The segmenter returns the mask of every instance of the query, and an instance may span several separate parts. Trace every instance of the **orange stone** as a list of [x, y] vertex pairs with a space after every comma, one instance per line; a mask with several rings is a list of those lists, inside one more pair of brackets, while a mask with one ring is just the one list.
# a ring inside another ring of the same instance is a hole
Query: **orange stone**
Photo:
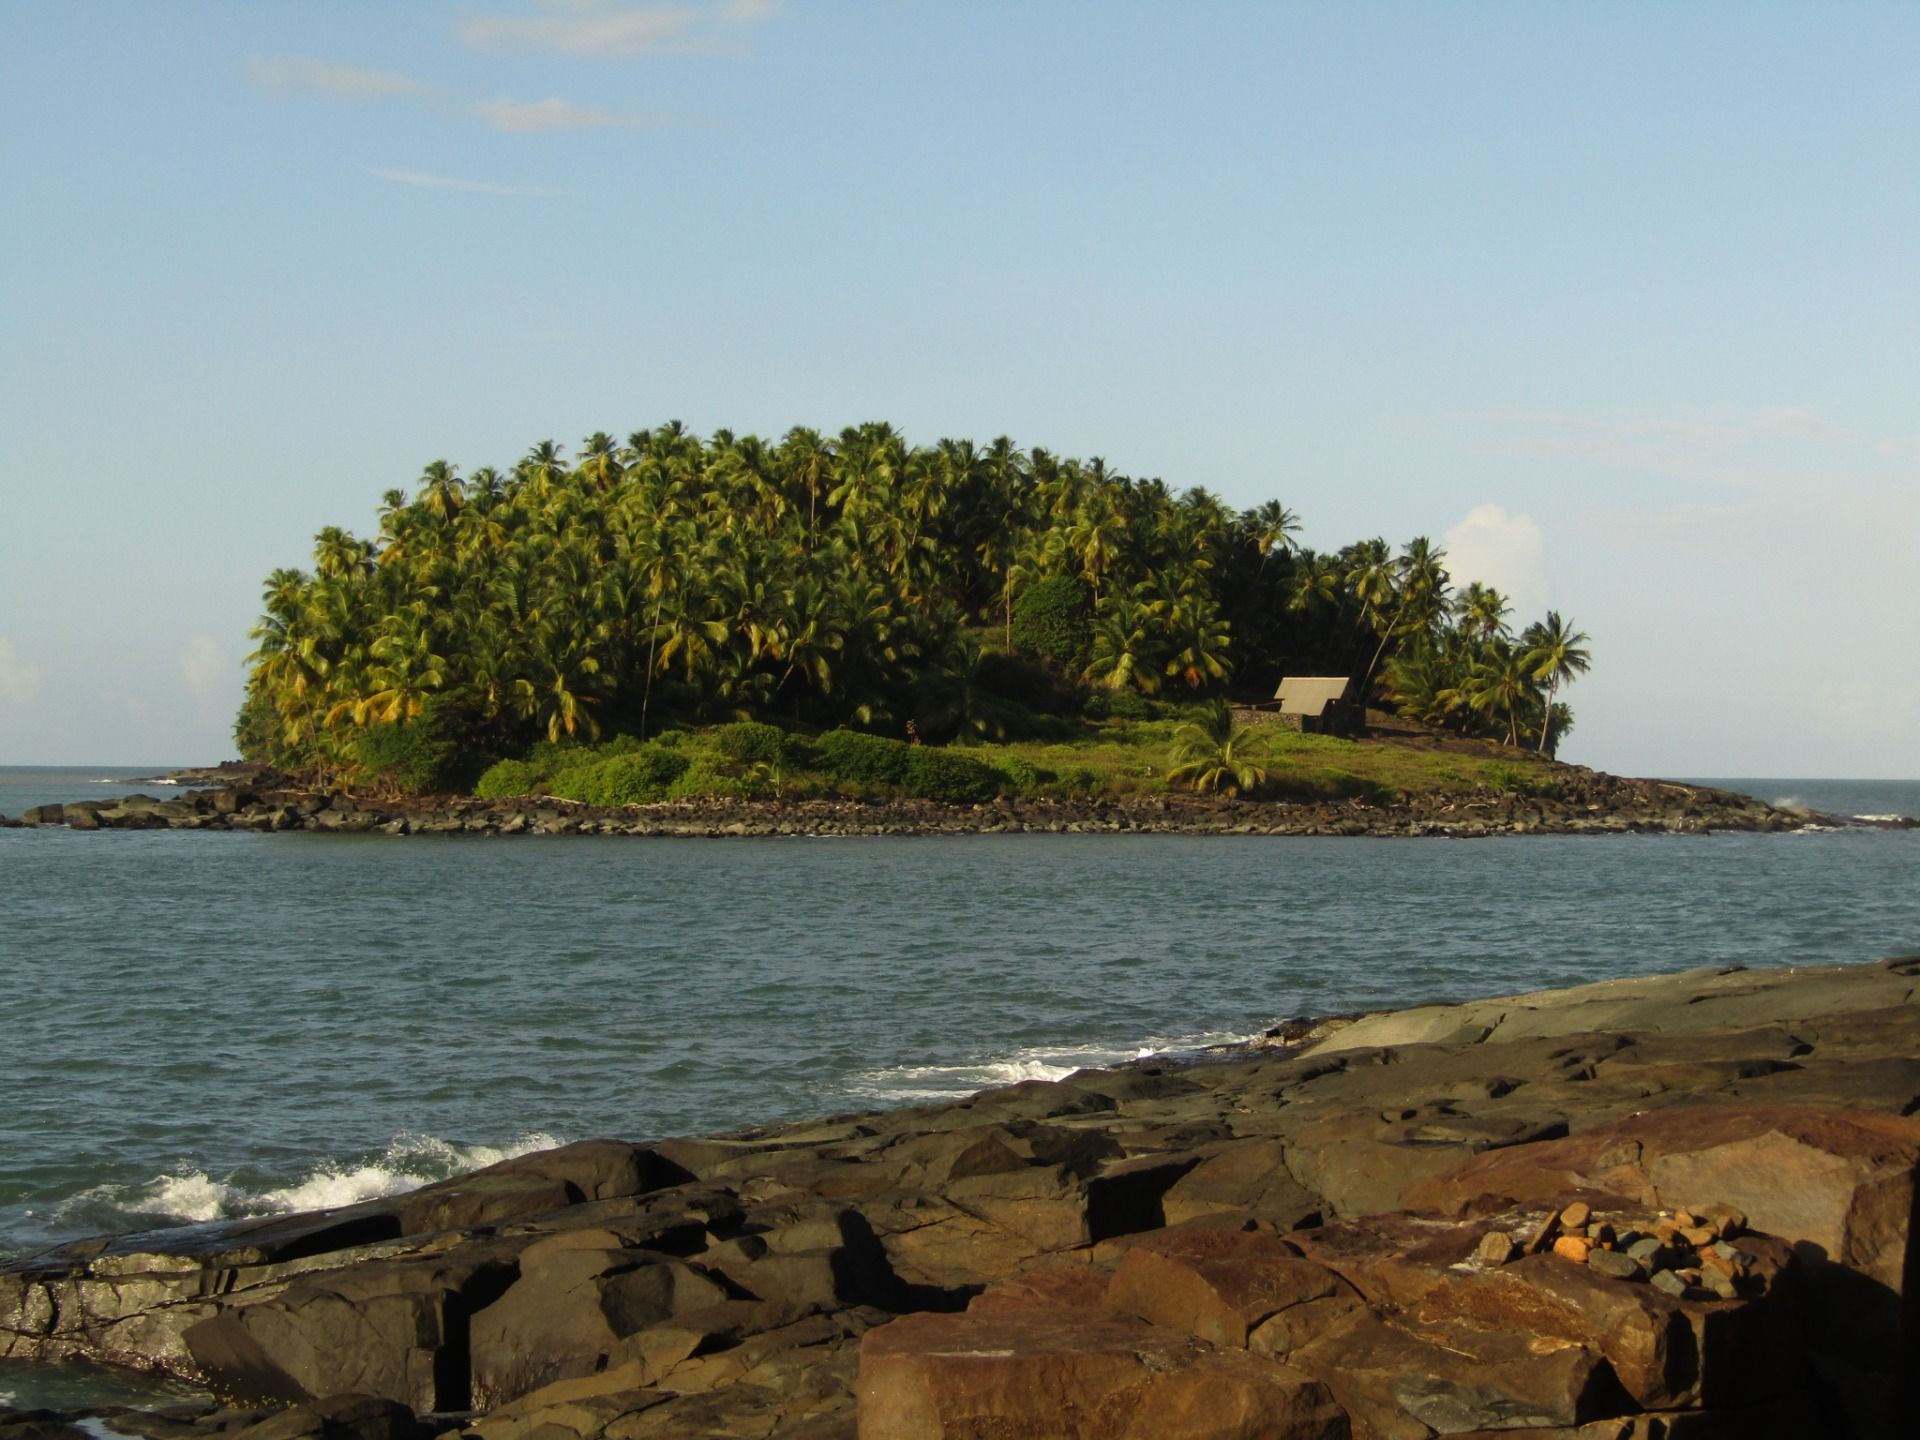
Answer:
[[1592, 1243], [1584, 1237], [1565, 1235], [1554, 1242], [1553, 1253], [1576, 1263], [1584, 1264], [1593, 1248]]

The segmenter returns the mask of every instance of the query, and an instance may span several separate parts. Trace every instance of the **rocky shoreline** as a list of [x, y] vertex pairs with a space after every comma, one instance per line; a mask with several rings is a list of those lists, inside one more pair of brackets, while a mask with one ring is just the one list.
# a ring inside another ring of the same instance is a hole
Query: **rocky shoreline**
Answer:
[[223, 1398], [159, 1411], [0, 1412], [3, 1440], [98, 1440], [102, 1431], [154, 1440], [427, 1440], [641, 1440], [648, 1436], [787, 1437], [791, 1440], [1263, 1437], [1597, 1437], [1908, 1436], [1920, 1408], [1920, 957], [1807, 969], [1715, 969], [1289, 1026], [1259, 1047], [1186, 1065], [1152, 1062], [987, 1091], [961, 1101], [688, 1139], [579, 1142], [391, 1198], [315, 1214], [198, 1226], [69, 1244], [0, 1272], [0, 1357], [93, 1360], [189, 1379]]
[[1550, 797], [1481, 790], [1441, 795], [1403, 795], [1392, 801], [1251, 801], [1179, 794], [1121, 799], [1062, 800], [1005, 797], [982, 805], [949, 805], [923, 800], [703, 800], [608, 808], [551, 798], [496, 800], [456, 797], [392, 800], [301, 787], [282, 776], [216, 770], [179, 772], [195, 781], [224, 783], [165, 799], [149, 796], [37, 806], [0, 825], [81, 829], [174, 829], [430, 835], [619, 835], [656, 837], [887, 836], [1029, 833], [1108, 833], [1471, 838], [1532, 834], [1699, 834], [1720, 831], [1784, 832], [1816, 827], [1913, 828], [1913, 819], [1861, 820], [1772, 805], [1724, 790], [1652, 780], [1624, 779], [1577, 767], [1563, 768], [1558, 793]]

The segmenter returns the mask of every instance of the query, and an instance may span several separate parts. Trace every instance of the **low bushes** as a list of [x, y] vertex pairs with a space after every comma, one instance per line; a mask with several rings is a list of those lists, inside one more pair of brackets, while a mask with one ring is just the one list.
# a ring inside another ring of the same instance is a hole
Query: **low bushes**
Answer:
[[954, 750], [920, 746], [909, 748], [903, 783], [908, 793], [916, 797], [952, 804], [978, 803], [995, 798], [1006, 781], [1003, 772], [984, 762]]
[[556, 796], [595, 805], [614, 806], [650, 803], [667, 798], [669, 787], [690, 769], [690, 761], [677, 751], [654, 745], [642, 745], [627, 753], [565, 770], [551, 778], [550, 791]]
[[813, 744], [815, 767], [835, 779], [863, 786], [901, 786], [906, 779], [910, 754], [917, 749], [901, 741], [839, 728], [821, 735]]
[[501, 760], [482, 773], [475, 785], [474, 794], [480, 798], [490, 800], [504, 799], [537, 793], [543, 790], [548, 777], [544, 769], [528, 760]]
[[713, 743], [722, 755], [736, 766], [759, 764], [782, 766], [792, 764], [799, 746], [795, 738], [776, 726], [758, 722], [738, 722], [720, 726], [712, 734]]

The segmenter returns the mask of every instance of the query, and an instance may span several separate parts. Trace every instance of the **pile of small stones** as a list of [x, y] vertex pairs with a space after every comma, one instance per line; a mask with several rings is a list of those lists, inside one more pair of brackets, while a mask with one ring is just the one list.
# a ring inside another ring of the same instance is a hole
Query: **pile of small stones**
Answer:
[[1585, 1202], [1578, 1201], [1549, 1214], [1519, 1241], [1507, 1230], [1488, 1231], [1475, 1253], [1483, 1264], [1503, 1265], [1524, 1255], [1549, 1253], [1617, 1280], [1647, 1283], [1672, 1297], [1690, 1299], [1735, 1299], [1753, 1294], [1765, 1282], [1753, 1272], [1754, 1256], [1734, 1243], [1746, 1225], [1745, 1214], [1730, 1206], [1714, 1204], [1697, 1210], [1677, 1209], [1640, 1224], [1600, 1217]]

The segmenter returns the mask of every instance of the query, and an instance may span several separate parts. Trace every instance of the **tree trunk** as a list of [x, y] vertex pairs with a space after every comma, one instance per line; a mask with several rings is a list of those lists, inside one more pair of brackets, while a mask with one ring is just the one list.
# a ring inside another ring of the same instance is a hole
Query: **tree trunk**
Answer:
[[650, 631], [649, 651], [646, 674], [643, 689], [643, 701], [640, 719], [640, 739], [643, 743], [647, 737], [647, 721], [651, 687], [654, 671], [654, 660], [656, 651], [658, 626], [664, 595], [664, 590], [656, 599], [655, 615]]

